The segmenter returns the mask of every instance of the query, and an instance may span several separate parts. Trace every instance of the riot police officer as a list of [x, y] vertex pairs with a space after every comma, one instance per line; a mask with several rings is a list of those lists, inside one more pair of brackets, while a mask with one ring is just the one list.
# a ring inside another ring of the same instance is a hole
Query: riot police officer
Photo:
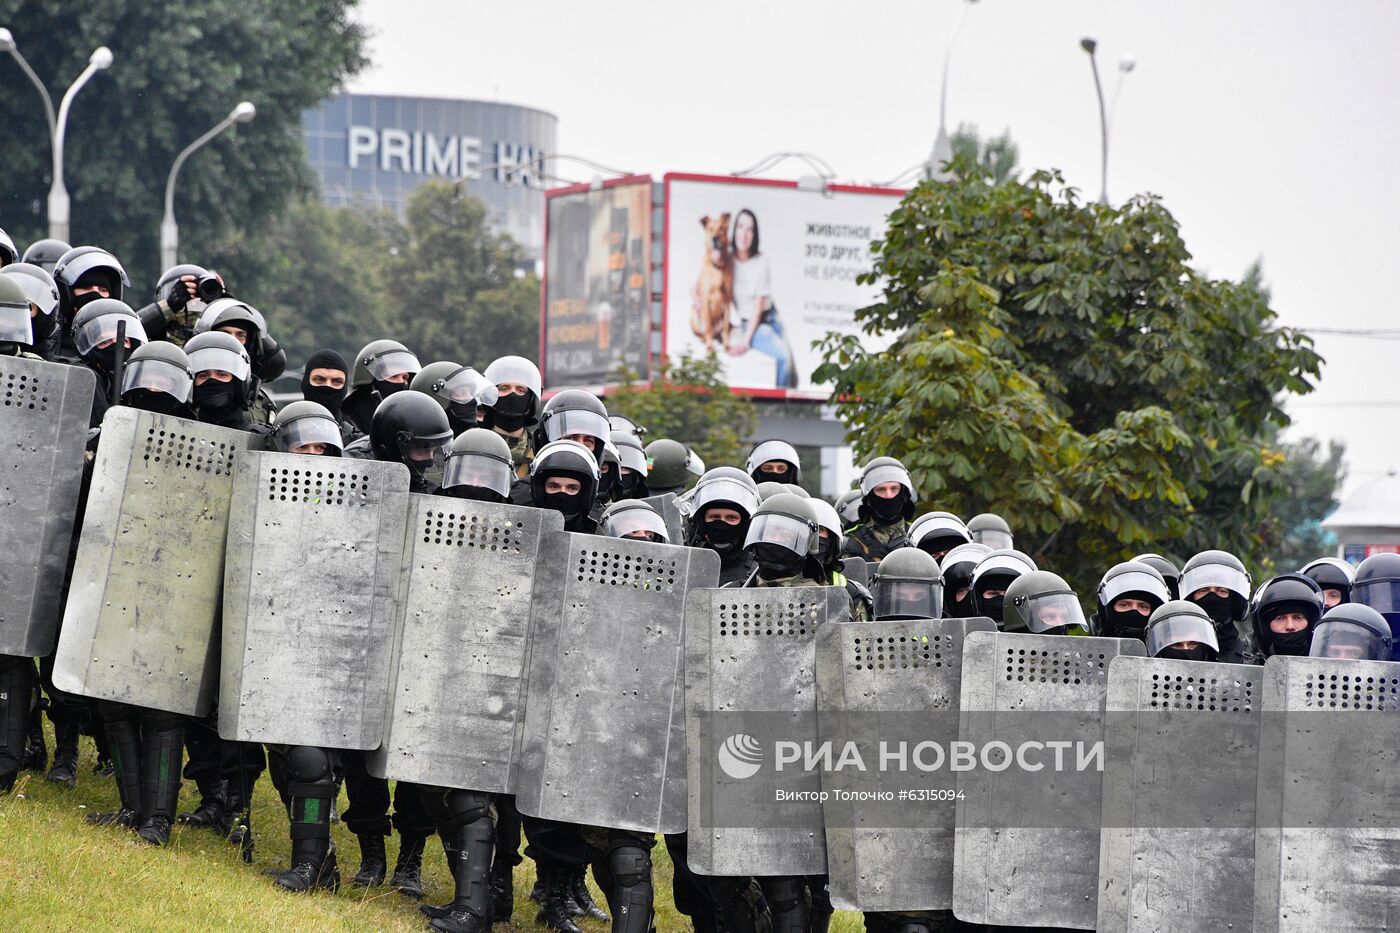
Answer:
[[193, 400], [195, 376], [187, 354], [176, 345], [163, 341], [156, 341], [144, 344], [132, 351], [123, 368], [121, 403], [141, 410], [188, 419], [194, 417]]
[[342, 455], [344, 446], [336, 419], [330, 411], [318, 403], [306, 399], [289, 404], [280, 412], [273, 433], [273, 449], [284, 453], [338, 457]]
[[57, 286], [50, 274], [37, 265], [19, 262], [5, 266], [0, 275], [20, 291], [6, 288], [4, 319], [0, 324], [0, 355], [24, 355], [36, 359], [43, 359], [56, 323], [59, 298]]
[[1400, 622], [1400, 555], [1392, 553], [1379, 553], [1366, 558], [1357, 568], [1351, 594], [1351, 600], [1369, 606], [1382, 614], [1394, 632]]
[[1178, 587], [1183, 597], [1200, 605], [1215, 623], [1221, 663], [1262, 664], [1258, 647], [1251, 636], [1242, 632], [1240, 626], [1249, 608], [1251, 585], [1250, 576], [1239, 559], [1225, 551], [1207, 550], [1192, 557], [1182, 569]]
[[861, 479], [862, 504], [861, 509], [862, 524], [851, 530], [846, 539], [845, 554], [877, 562], [892, 551], [906, 543], [910, 521], [914, 516], [916, 492], [908, 472], [898, 460], [888, 457], [877, 457], [865, 466]]
[[972, 577], [977, 565], [992, 550], [985, 545], [973, 542], [953, 548], [940, 562], [940, 569], [944, 583], [944, 616], [950, 618], [971, 618], [978, 614], [972, 591]]
[[1323, 557], [1311, 562], [1301, 569], [1300, 573], [1314, 580], [1323, 591], [1324, 603], [1327, 609], [1349, 602], [1355, 573], [1351, 565], [1345, 561], [1334, 557]]
[[1014, 539], [1009, 525], [1003, 518], [994, 513], [980, 513], [967, 522], [967, 527], [973, 541], [984, 544], [994, 549], [1014, 549]]
[[874, 619], [879, 620], [922, 619], [939, 619], [943, 610], [943, 578], [937, 562], [931, 555], [916, 547], [903, 547], [890, 552], [876, 569], [872, 584], [874, 603]]
[[1144, 563], [1156, 570], [1162, 577], [1173, 601], [1180, 598], [1178, 585], [1181, 571], [1173, 562], [1165, 557], [1154, 553], [1145, 553], [1132, 558], [1133, 561]]
[[910, 526], [907, 537], [907, 543], [928, 553], [937, 561], [941, 561], [948, 552], [958, 546], [972, 541], [971, 536], [961, 519], [949, 512], [937, 511], [923, 514], [916, 518]]
[[70, 244], [62, 240], [45, 238], [32, 242], [25, 250], [20, 261], [38, 266], [43, 269], [52, 276], [56, 265], [63, 255], [73, 248]]
[[1308, 656], [1346, 660], [1390, 661], [1392, 657], [1393, 634], [1387, 621], [1380, 613], [1368, 606], [1355, 603], [1345, 603], [1326, 610], [1314, 632]]
[[1004, 631], [1043, 635], [1083, 635], [1088, 633], [1088, 628], [1079, 599], [1063, 578], [1048, 571], [1036, 570], [1021, 575], [1008, 585], [1004, 599]]
[[1149, 657], [1206, 662], [1216, 660], [1219, 653], [1216, 629], [1210, 616], [1198, 603], [1185, 600], [1171, 600], [1154, 610], [1149, 620], [1146, 632], [1146, 646]]
[[167, 269], [158, 279], [153, 302], [139, 309], [138, 313], [146, 330], [155, 339], [168, 341], [182, 348], [195, 333], [195, 326], [210, 301], [224, 296], [223, 282], [200, 265], [180, 264]]
[[646, 484], [652, 495], [662, 495], [668, 493], [682, 494], [688, 485], [704, 473], [704, 465], [686, 445], [671, 439], [663, 438], [651, 442], [644, 448], [650, 464]]
[[324, 348], [312, 353], [305, 362], [300, 388], [303, 399], [320, 404], [330, 412], [340, 426], [343, 447], [363, 436], [362, 432], [343, 416], [342, 406], [347, 396], [350, 368], [342, 356], [334, 349]]
[[627, 538], [636, 538], [654, 543], [669, 544], [669, 533], [661, 516], [649, 503], [638, 500], [624, 500], [610, 504], [602, 513], [599, 532], [606, 537]]
[[862, 496], [858, 487], [846, 491], [838, 499], [835, 508], [842, 521], [843, 533], [848, 533], [860, 523], [860, 508]]
[[511, 452], [506, 440], [495, 432], [482, 428], [470, 428], [455, 439], [447, 456], [441, 494], [458, 498], [501, 503], [509, 501], [510, 490], [514, 476]]
[[380, 339], [365, 345], [355, 357], [351, 378], [350, 392], [342, 404], [341, 414], [361, 436], [369, 433], [374, 412], [380, 403], [394, 394], [407, 389], [412, 379], [422, 368], [416, 356], [396, 340]]
[[53, 275], [60, 292], [59, 320], [52, 336], [46, 358], [76, 363], [81, 357], [75, 346], [73, 328], [74, 318], [88, 302], [103, 299], [122, 300], [125, 288], [129, 287], [129, 279], [116, 257], [101, 248], [93, 246], [74, 247], [64, 254], [54, 266]]
[[971, 583], [973, 599], [978, 615], [990, 618], [1001, 628], [1004, 621], [1005, 594], [1012, 581], [1023, 574], [1039, 570], [1032, 559], [1022, 552], [1011, 549], [999, 549], [988, 552], [978, 563], [973, 572]]
[[446, 412], [437, 402], [423, 393], [413, 392], [394, 393], [378, 406], [371, 421], [369, 436], [347, 445], [345, 455], [357, 458], [401, 463], [408, 467], [410, 474], [410, 492], [429, 494], [436, 492], [442, 478], [447, 454], [454, 439]]
[[479, 408], [496, 404], [499, 390], [473, 368], [449, 361], [439, 361], [427, 365], [410, 381], [410, 388], [435, 398], [447, 413], [452, 432], [458, 434], [477, 427]]
[[[1323, 614], [1323, 599], [1321, 591], [1313, 580], [1300, 574], [1284, 574], [1267, 581], [1259, 592], [1252, 613], [1255, 637], [1265, 656], [1307, 656], [1310, 650], [1313, 633]], [[1185, 587], [1186, 574], [1184, 570], [1182, 583]]]
[[482, 426], [493, 430], [504, 438], [510, 447], [518, 479], [528, 479], [530, 462], [534, 453], [530, 429], [537, 424], [542, 393], [542, 381], [538, 366], [521, 356], [505, 356], [493, 361], [482, 374], [489, 382], [497, 387], [498, 399], [496, 403], [483, 408]]
[[248, 415], [248, 406], [256, 384], [249, 355], [244, 345], [233, 336], [222, 331], [210, 331], [193, 336], [184, 347], [195, 375], [194, 405], [199, 421], [263, 435], [270, 433], [268, 425], [255, 423]]
[[[651, 495], [648, 483], [648, 461], [646, 452], [636, 434], [630, 431], [620, 431], [615, 429], [610, 432], [609, 439], [618, 452], [618, 473], [613, 496], [614, 500], [644, 499]], [[611, 416], [610, 421], [619, 416]]]
[[1092, 634], [1102, 637], [1134, 638], [1145, 642], [1147, 625], [1153, 612], [1172, 599], [1167, 583], [1153, 566], [1144, 561], [1133, 560], [1117, 564], [1104, 575], [1099, 584], [1096, 595], [1096, 611], [1092, 620]]
[[752, 516], [760, 504], [757, 487], [749, 476], [736, 468], [718, 467], [708, 471], [680, 502], [683, 515], [687, 517], [685, 542], [688, 546], [709, 548], [720, 556], [720, 585], [741, 582], [753, 572], [752, 558], [744, 543]]
[[801, 463], [796, 450], [792, 445], [780, 440], [766, 440], [755, 445], [748, 457], [745, 469], [755, 483], [772, 482], [801, 484]]

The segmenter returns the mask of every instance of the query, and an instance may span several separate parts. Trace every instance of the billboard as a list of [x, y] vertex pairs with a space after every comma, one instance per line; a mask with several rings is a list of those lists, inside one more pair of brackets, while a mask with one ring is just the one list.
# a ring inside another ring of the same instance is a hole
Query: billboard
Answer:
[[872, 268], [871, 241], [884, 236], [888, 214], [896, 207], [904, 191], [831, 185], [824, 192], [799, 188], [795, 182], [672, 173], [666, 175], [664, 352], [671, 357], [717, 354], [730, 387], [754, 395], [824, 399], [828, 393], [811, 379], [822, 358], [812, 344], [830, 332], [858, 333], [853, 312], [878, 300], [879, 286], [857, 284], [856, 277]]
[[542, 373], [547, 387], [615, 384], [626, 369], [636, 373], [643, 382], [649, 377], [652, 180], [645, 176], [630, 176], [605, 183], [600, 189], [585, 185], [556, 189], [546, 193], [546, 247], [541, 329]]

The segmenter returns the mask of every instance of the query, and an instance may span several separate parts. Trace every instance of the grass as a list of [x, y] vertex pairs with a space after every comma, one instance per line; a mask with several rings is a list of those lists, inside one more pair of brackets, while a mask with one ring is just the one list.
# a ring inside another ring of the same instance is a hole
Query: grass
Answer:
[[[199, 929], [247, 931], [424, 930], [427, 925], [414, 903], [388, 888], [356, 889], [345, 884], [337, 894], [292, 895], [277, 889], [263, 869], [288, 866], [290, 846], [285, 812], [266, 774], [258, 783], [254, 797], [253, 824], [256, 842], [252, 866], [243, 864], [236, 848], [207, 830], [175, 826], [168, 848], [152, 848], [125, 829], [86, 825], [87, 813], [116, 809], [117, 797], [113, 781], [92, 774], [94, 754], [90, 740], [84, 737], [77, 790], [45, 782], [42, 775], [23, 771], [12, 794], [0, 798], [0, 927], [7, 931], [81, 930], [88, 931], [151, 931]], [[656, 893], [656, 929], [661, 933], [690, 931], [689, 919], [675, 912], [671, 897], [672, 866], [660, 838], [653, 852]], [[536, 906], [527, 896], [534, 882], [533, 862], [527, 858], [515, 871], [516, 911], [511, 923], [494, 925], [493, 931], [541, 931], [533, 922]], [[423, 873], [428, 903], [443, 903], [451, 899], [452, 885], [437, 838], [429, 842]], [[358, 843], [341, 823], [332, 827], [342, 877], [347, 881], [359, 865]], [[857, 914], [837, 914], [831, 928], [836, 933], [854, 933], [864, 928]], [[589, 933], [605, 933], [608, 924], [586, 918], [578, 923]], [[182, 810], [195, 805], [194, 787], [187, 782], [181, 796]], [[398, 844], [397, 834], [388, 841], [391, 868]], [[590, 876], [590, 888], [599, 904], [606, 903]], [[348, 806], [342, 793], [339, 809]]]

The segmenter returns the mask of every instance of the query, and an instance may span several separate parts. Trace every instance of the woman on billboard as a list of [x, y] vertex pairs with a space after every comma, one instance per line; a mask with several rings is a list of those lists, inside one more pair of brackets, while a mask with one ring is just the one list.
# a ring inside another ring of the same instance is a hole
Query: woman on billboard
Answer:
[[775, 360], [775, 383], [778, 388], [796, 388], [798, 382], [794, 358], [771, 295], [771, 272], [768, 258], [760, 253], [758, 224], [754, 213], [746, 207], [736, 213], [731, 241], [733, 261], [733, 298], [739, 314], [741, 335], [732, 341], [729, 348], [731, 355], [740, 356], [752, 349]]

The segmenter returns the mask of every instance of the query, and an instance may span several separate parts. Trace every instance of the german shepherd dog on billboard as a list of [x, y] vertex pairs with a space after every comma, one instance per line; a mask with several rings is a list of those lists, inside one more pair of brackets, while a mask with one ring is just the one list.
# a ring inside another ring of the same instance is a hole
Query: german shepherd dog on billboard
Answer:
[[728, 348], [731, 329], [730, 307], [733, 302], [733, 261], [730, 245], [729, 228], [730, 214], [726, 212], [714, 218], [707, 215], [699, 219], [705, 233], [705, 244], [700, 273], [695, 288], [695, 300], [692, 307], [691, 326], [696, 336], [705, 343], [706, 353], [718, 350], [722, 351]]

